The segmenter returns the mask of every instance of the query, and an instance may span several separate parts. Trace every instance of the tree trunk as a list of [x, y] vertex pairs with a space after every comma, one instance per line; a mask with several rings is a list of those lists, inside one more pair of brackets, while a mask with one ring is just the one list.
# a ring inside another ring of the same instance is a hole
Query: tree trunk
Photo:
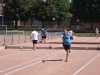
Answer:
[[44, 28], [44, 19], [42, 22], [42, 28]]
[[61, 25], [60, 24], [60, 20], [57, 20], [57, 26]]
[[31, 18], [31, 27], [33, 24], [33, 18]]
[[26, 21], [24, 21], [24, 26], [26, 26]]
[[91, 23], [91, 30], [93, 30], [93, 20]]
[[15, 29], [18, 29], [18, 20], [15, 20]]

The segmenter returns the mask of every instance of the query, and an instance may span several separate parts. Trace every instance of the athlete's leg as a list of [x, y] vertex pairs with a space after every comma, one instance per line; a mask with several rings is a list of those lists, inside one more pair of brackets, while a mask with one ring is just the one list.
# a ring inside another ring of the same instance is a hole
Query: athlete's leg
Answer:
[[68, 60], [69, 53], [68, 50], [64, 50], [66, 51], [66, 58], [65, 62], [69, 61]]
[[33, 48], [35, 51], [36, 48], [37, 40], [33, 40]]

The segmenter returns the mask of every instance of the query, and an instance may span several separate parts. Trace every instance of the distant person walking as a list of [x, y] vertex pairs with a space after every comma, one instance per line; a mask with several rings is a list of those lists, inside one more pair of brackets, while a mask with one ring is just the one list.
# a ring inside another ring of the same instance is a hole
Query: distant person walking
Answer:
[[98, 28], [96, 28], [95, 33], [95, 34], [98, 39], [99, 35], [99, 31]]
[[44, 42], [45, 44], [46, 40], [46, 30], [43, 29], [45, 28], [42, 28], [41, 33], [41, 38], [42, 36], [41, 42]]
[[32, 31], [31, 35], [30, 39], [31, 38], [33, 45], [33, 50], [36, 50], [36, 45], [39, 39], [39, 35], [37, 31], [33, 30], [35, 31]]
[[72, 39], [73, 41], [73, 36], [66, 31], [68, 30], [64, 30], [64, 33], [61, 35], [62, 39], [62, 43], [64, 48], [67, 53], [66, 55], [66, 59], [65, 62], [69, 61], [68, 60], [68, 57], [70, 52], [71, 42]]
[[71, 30], [70, 29], [69, 34], [73, 35], [74, 32]]

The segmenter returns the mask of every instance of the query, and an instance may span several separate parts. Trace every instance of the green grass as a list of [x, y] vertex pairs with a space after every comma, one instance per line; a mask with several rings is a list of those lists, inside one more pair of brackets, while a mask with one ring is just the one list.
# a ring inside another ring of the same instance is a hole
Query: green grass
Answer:
[[[14, 32], [10, 34], [21, 34], [23, 33], [17, 32], [18, 31], [24, 31], [24, 34], [30, 35], [32, 31], [33, 30], [7, 30], [10, 31], [16, 31]], [[91, 33], [74, 33], [73, 36], [90, 36], [91, 34]], [[93, 33], [92, 32], [92, 36], [95, 36], [95, 33]], [[41, 32], [39, 31], [38, 31], [39, 33]], [[0, 32], [2, 32], [1, 30]], [[9, 34], [9, 33], [8, 32], [8, 34]]]
[[77, 36], [95, 36], [95, 33], [75, 33], [72, 35]]
[[[24, 31], [24, 34], [29, 35], [30, 35], [32, 31], [30, 30], [26, 31], [25, 29], [25, 31], [23, 30], [7, 30], [7, 34], [23, 34], [23, 31]], [[6, 31], [4, 30], [0, 30], [0, 35], [5, 35], [6, 33]], [[38, 32], [40, 32], [39, 30]]]

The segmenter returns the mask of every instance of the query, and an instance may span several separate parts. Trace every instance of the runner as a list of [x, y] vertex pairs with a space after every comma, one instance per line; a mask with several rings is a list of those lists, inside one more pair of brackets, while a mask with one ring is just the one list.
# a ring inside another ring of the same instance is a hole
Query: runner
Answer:
[[68, 57], [70, 52], [71, 42], [72, 39], [73, 41], [73, 36], [66, 31], [68, 30], [64, 30], [64, 32], [61, 37], [62, 37], [62, 43], [64, 48], [67, 53], [66, 54], [66, 58], [65, 62], [69, 61], [68, 60]]
[[35, 31], [32, 31], [30, 39], [31, 37], [33, 44], [33, 50], [36, 50], [36, 45], [39, 39], [39, 35], [38, 32], [34, 30]]

